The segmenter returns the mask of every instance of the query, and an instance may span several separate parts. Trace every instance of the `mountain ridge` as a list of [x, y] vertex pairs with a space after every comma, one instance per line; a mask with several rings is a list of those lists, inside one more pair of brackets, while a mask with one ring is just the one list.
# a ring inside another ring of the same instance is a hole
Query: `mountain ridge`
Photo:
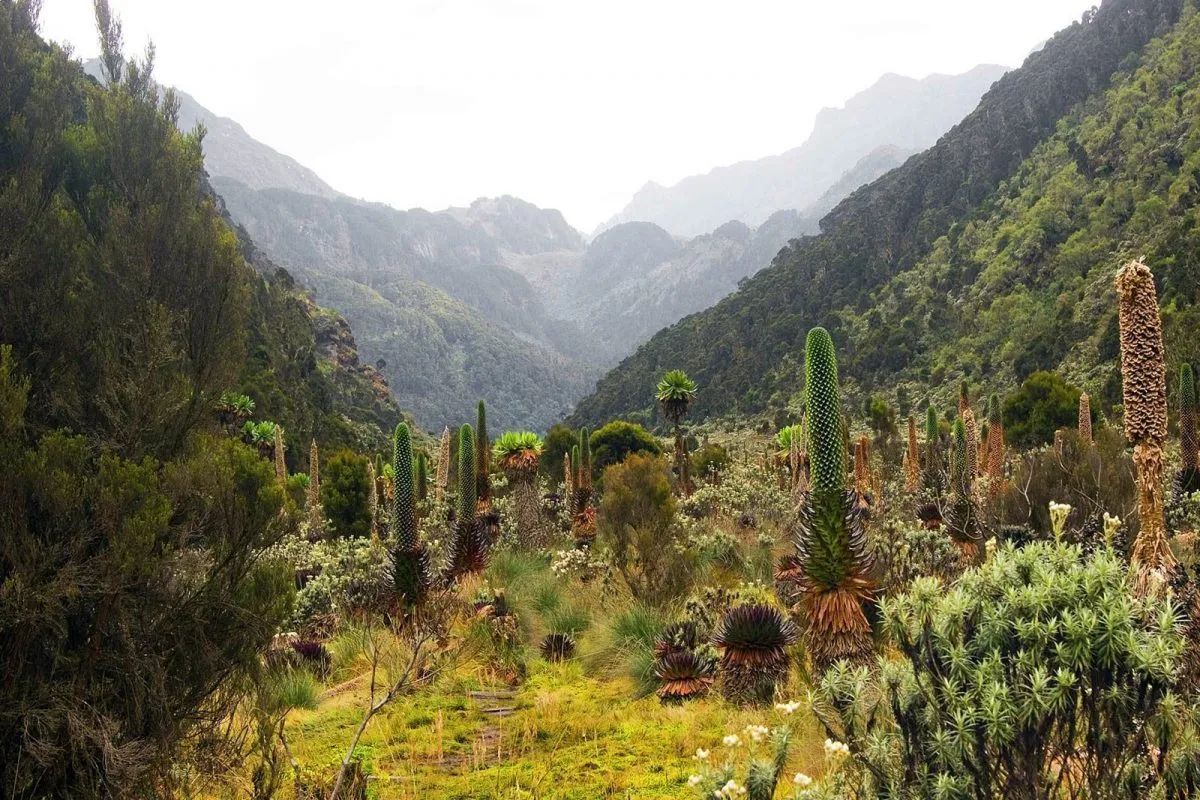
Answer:
[[841, 108], [823, 108], [816, 116], [812, 132], [803, 143], [784, 152], [716, 167], [703, 174], [687, 176], [668, 188], [652, 181], [641, 187], [626, 207], [596, 229], [593, 236], [622, 221], [652, 221], [676, 235], [694, 236], [708, 232], [732, 218], [756, 226], [776, 210], [807, 208], [845, 172], [876, 147], [887, 144], [915, 152], [926, 148], [974, 107], [985, 90], [1008, 69], [983, 63], [959, 75], [934, 74], [918, 80], [888, 72], [869, 87], [849, 98]]
[[[909, 362], [922, 343], [899, 324], [887, 325], [897, 306], [875, 307], [875, 291], [908, 272], [953, 230], [959, 230], [986, 202], [1003, 203], [997, 192], [1073, 108], [1110, 86], [1113, 74], [1137, 58], [1151, 40], [1170, 31], [1183, 15], [1183, 0], [1107, 0], [1095, 12], [1057, 34], [1044, 49], [1029, 56], [1022, 67], [1002, 77], [983, 98], [978, 108], [930, 148], [846, 198], [821, 220], [821, 235], [791, 241], [770, 266], [714, 307], [692, 315], [656, 335], [599, 382], [596, 391], [578, 406], [570, 421], [589, 425], [609, 418], [652, 415], [651, 387], [663, 370], [683, 368], [702, 386], [694, 411], [696, 417], [785, 411], [798, 391], [801, 342], [807, 330], [817, 324], [829, 328], [841, 347], [851, 338], [861, 345], [844, 354], [845, 377], [864, 392]], [[890, 299], [902, 309], [909, 301], [900, 293]], [[952, 284], [938, 283], [933, 291], [945, 293]], [[922, 287], [917, 277], [911, 277], [911, 291]], [[862, 332], [880, 331], [875, 339]]]

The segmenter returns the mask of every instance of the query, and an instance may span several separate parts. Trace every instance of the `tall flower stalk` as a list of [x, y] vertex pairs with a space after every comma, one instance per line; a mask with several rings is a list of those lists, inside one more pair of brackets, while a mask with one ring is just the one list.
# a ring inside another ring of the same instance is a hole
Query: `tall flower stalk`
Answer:
[[863, 607], [874, 600], [873, 564], [861, 518], [857, 492], [846, 487], [846, 456], [836, 357], [831, 337], [824, 327], [811, 329], [806, 340], [805, 363], [808, 418], [808, 448], [811, 467], [809, 496], [801, 512], [795, 555], [784, 558], [776, 577], [780, 584], [791, 585], [784, 593], [786, 599], [799, 596], [799, 617], [804, 621], [808, 650], [818, 671], [823, 671], [841, 659], [864, 661], [871, 653], [871, 629]]
[[1119, 307], [1120, 349], [1126, 436], [1134, 446], [1140, 529], [1132, 550], [1132, 563], [1137, 573], [1135, 587], [1142, 595], [1158, 593], [1165, 584], [1166, 577], [1176, 563], [1167, 541], [1164, 516], [1163, 465], [1163, 446], [1167, 433], [1167, 406], [1164, 352], [1161, 321], [1153, 277], [1148, 267], [1140, 261], [1132, 261], [1117, 272], [1116, 283]]

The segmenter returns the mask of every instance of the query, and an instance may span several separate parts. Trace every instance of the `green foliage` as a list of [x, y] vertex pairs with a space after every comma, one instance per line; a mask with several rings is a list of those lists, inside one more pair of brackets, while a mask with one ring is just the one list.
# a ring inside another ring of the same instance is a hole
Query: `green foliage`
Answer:
[[668, 467], [662, 457], [633, 453], [622, 463], [608, 467], [603, 476], [605, 491], [598, 508], [597, 527], [601, 541], [610, 549], [613, 563], [637, 599], [655, 605], [666, 603], [683, 592], [689, 583], [691, 570], [687, 557], [674, 546], [676, 506]]
[[321, 466], [320, 500], [326, 518], [330, 521], [334, 534], [345, 537], [364, 537], [370, 534], [371, 512], [368, 503], [370, 488], [368, 477], [368, 458], [349, 451], [341, 451], [324, 460]]
[[674, 424], [678, 425], [690, 406], [696, 395], [697, 385], [683, 370], [669, 370], [660, 380], [656, 387], [656, 398], [668, 419]]
[[426, 501], [428, 494], [429, 472], [429, 457], [424, 451], [420, 451], [416, 455], [414, 462], [415, 489], [416, 499], [421, 502]]
[[548, 475], [555, 481], [561, 481], [564, 455], [569, 457], [573, 448], [578, 441], [578, 432], [563, 424], [554, 424], [548, 431], [544, 439], [542, 458], [540, 464], [542, 472]]
[[487, 430], [486, 406], [483, 400], [479, 400], [477, 406], [477, 416], [475, 452], [476, 461], [475, 472], [477, 486], [475, 495], [481, 500], [490, 500], [491, 492], [490, 474], [491, 468], [491, 442]]
[[779, 450], [785, 453], [790, 453], [793, 441], [803, 435], [804, 426], [800, 424], [793, 424], [781, 428], [776, 435], [775, 440]]
[[716, 443], [711, 443], [702, 447], [692, 456], [693, 466], [697, 474], [703, 477], [720, 474], [730, 465], [731, 459], [725, 447]]
[[618, 420], [609, 423], [592, 433], [589, 438], [589, 447], [591, 452], [593, 475], [603, 473], [609, 466], [623, 462], [628, 455], [635, 452], [659, 456], [663, 451], [656, 438], [644, 428], [636, 423]]
[[5, 475], [0, 487], [0, 566], [6, 591], [0, 593], [0, 651], [5, 652], [6, 676], [0, 692], [0, 772], [14, 797], [53, 791], [64, 796], [102, 796], [120, 790], [162, 785], [183, 736], [221, 733], [215, 725], [232, 710], [239, 693], [222, 689], [224, 678], [247, 675], [257, 665], [257, 656], [286, 617], [291, 599], [291, 576], [260, 552], [285, 530], [284, 495], [270, 464], [249, 448], [225, 437], [191, 434], [176, 459], [163, 463], [148, 456], [135, 461], [95, 450], [86, 438], [61, 430], [34, 437], [22, 417], [30, 384], [16, 374], [10, 349], [0, 350], [0, 416], [6, 433], [0, 440]]
[[[1192, 795], [1200, 766], [1200, 749], [1196, 748], [1197, 710], [1175, 689], [1185, 645], [1177, 609], [1169, 599], [1134, 599], [1125, 560], [1106, 550], [1089, 557], [1072, 545], [1038, 542], [1017, 550], [1006, 546], [950, 589], [933, 577], [915, 580], [910, 593], [882, 603], [886, 632], [904, 660], [881, 657], [879, 681], [870, 681], [866, 669], [836, 668], [821, 682], [821, 710], [829, 726], [849, 743], [860, 762], [868, 796], [937, 797], [1057, 797], [1184, 797]], [[1063, 764], [1072, 764], [1070, 784], [1061, 784]]]
[[805, 349], [806, 405], [808, 412], [808, 431], [813, 491], [822, 494], [839, 494], [845, 488], [846, 468], [842, 412], [839, 396], [837, 361], [832, 340], [826, 329], [817, 327], [808, 332]]
[[224, 423], [229, 424], [238, 419], [246, 419], [253, 414], [255, 407], [254, 401], [246, 395], [228, 390], [222, 393], [216, 405], [216, 410]]
[[[1024, 381], [1017, 392], [1009, 396], [1004, 402], [1003, 412], [1006, 440], [1016, 446], [1029, 447], [1052, 442], [1056, 431], [1062, 428], [1073, 428], [1079, 423], [1078, 405], [1081, 391], [1068, 383], [1059, 374], [1048, 372], [1035, 372]], [[1092, 409], [1093, 423], [1096, 423], [1096, 410]]]
[[475, 454], [475, 435], [470, 425], [463, 424], [459, 431], [457, 457], [457, 471], [458, 489], [456, 497], [456, 516], [460, 526], [463, 522], [475, 519], [477, 498], [476, 491], [477, 484], [475, 472], [477, 461]]
[[503, 466], [503, 462], [508, 459], [518, 459], [532, 455], [535, 464], [540, 457], [543, 447], [542, 441], [536, 433], [525, 431], [507, 431], [495, 440], [493, 447], [493, 455], [497, 463]]

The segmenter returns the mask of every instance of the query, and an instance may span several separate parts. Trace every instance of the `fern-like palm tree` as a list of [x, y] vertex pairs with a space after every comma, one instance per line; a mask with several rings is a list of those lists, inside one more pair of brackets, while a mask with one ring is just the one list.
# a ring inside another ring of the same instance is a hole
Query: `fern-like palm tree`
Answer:
[[528, 547], [540, 546], [540, 505], [537, 492], [537, 477], [543, 445], [542, 441], [534, 432], [504, 432], [494, 443], [493, 452], [496, 464], [503, 470], [513, 485], [518, 536], [523, 544]]
[[683, 420], [696, 396], [698, 386], [683, 370], [671, 370], [665, 374], [656, 386], [656, 398], [664, 415], [673, 426], [675, 438], [675, 458], [679, 469], [680, 487], [685, 496], [691, 494], [690, 471], [689, 460], [682, 425]]
[[835, 350], [830, 335], [824, 328], [813, 328], [807, 336], [805, 359], [811, 489], [801, 510], [795, 554], [784, 559], [777, 580], [781, 583], [795, 582], [795, 587], [784, 587], [783, 598], [799, 597], [800, 617], [805, 621], [808, 648], [817, 669], [823, 671], [839, 660], [865, 661], [871, 650], [871, 629], [863, 607], [874, 601], [873, 560], [869, 551], [856, 491], [846, 488], [846, 457]]

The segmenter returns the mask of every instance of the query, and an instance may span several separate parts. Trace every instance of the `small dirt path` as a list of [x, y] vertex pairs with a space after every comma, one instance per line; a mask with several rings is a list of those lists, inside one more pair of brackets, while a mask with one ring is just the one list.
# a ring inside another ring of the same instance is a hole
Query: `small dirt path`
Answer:
[[469, 693], [470, 698], [477, 706], [487, 721], [471, 743], [471, 748], [469, 752], [446, 754], [438, 764], [445, 769], [456, 769], [497, 763], [503, 760], [504, 733], [502, 720], [517, 713], [515, 705], [517, 694], [514, 690], [495, 690], [493, 691], [473, 691]]

